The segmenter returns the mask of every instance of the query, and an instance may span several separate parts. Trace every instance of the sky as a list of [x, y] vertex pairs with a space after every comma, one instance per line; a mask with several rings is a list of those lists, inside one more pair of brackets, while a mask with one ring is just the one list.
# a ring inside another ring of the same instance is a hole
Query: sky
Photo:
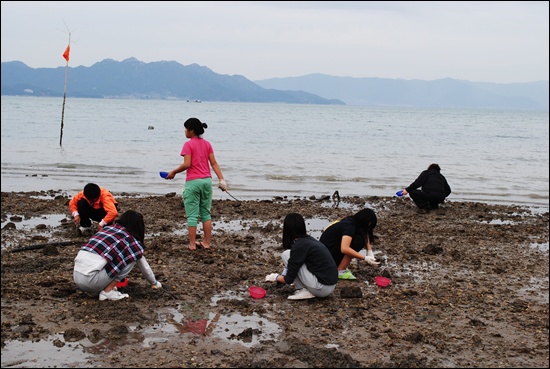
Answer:
[[175, 61], [183, 65], [196, 64], [207, 67], [217, 74], [241, 75], [252, 81], [274, 78], [297, 77], [315, 73], [341, 77], [368, 77], [430, 80], [449, 78], [478, 82], [513, 83], [549, 80], [549, 1], [295, 1], [67, 1], [1, 1], [1, 62], [20, 61], [32, 68], [66, 67], [66, 62], [62, 55], [70, 41], [71, 46], [69, 67], [90, 66], [105, 59], [120, 61], [133, 57], [143, 62]]

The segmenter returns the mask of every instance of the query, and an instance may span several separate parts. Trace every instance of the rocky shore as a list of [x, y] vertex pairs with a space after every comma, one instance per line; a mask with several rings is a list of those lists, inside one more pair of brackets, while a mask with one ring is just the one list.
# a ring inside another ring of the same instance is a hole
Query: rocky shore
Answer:
[[[150, 288], [137, 270], [133, 270], [124, 291], [130, 298], [118, 301], [99, 301], [76, 289], [72, 276], [73, 260], [85, 238], [78, 234], [68, 212], [69, 197], [59, 190], [31, 193], [2, 193], [2, 272], [1, 277], [2, 367], [270, 367], [412, 367], [504, 367], [547, 368], [549, 363], [549, 273], [549, 215], [519, 206], [447, 201], [442, 207], [427, 214], [418, 214], [410, 199], [393, 197], [344, 197], [337, 203], [331, 198], [277, 198], [254, 201], [218, 200], [213, 203], [214, 236], [211, 250], [188, 251], [185, 214], [180, 197], [174, 194], [144, 197], [128, 193], [115, 194], [123, 211], [133, 209], [143, 213], [146, 223], [146, 257], [164, 288], [160, 292]], [[281, 271], [280, 247], [283, 217], [291, 211], [303, 214], [311, 234], [317, 238], [323, 226], [365, 207], [374, 209], [378, 217], [374, 248], [381, 265], [377, 270], [362, 263], [351, 263], [357, 281], [339, 281], [334, 294], [324, 299], [293, 301], [286, 299], [294, 290], [291, 286], [278, 287], [263, 280], [267, 274]], [[54, 355], [50, 359], [36, 358], [31, 353], [17, 354], [16, 346], [45, 344]], [[247, 290], [250, 285], [260, 285], [268, 291], [264, 299], [251, 299]], [[373, 280], [378, 274], [392, 279], [387, 288], [378, 287]]]

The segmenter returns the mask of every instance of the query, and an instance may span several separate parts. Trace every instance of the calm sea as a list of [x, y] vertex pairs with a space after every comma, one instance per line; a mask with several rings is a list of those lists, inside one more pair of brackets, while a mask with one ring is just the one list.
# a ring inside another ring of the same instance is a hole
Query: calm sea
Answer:
[[[64, 113], [63, 139], [60, 147], [63, 98], [1, 96], [1, 191], [63, 190], [72, 195], [90, 181], [116, 192], [151, 194], [181, 193], [185, 178], [185, 172], [170, 181], [159, 178], [159, 172], [176, 168], [184, 159], [178, 155], [185, 140], [183, 122], [194, 115], [210, 125], [204, 135], [212, 144], [232, 195], [239, 199], [270, 199], [275, 196], [301, 197], [331, 195], [337, 190], [341, 196], [394, 196], [396, 191], [408, 185], [431, 163], [439, 163], [453, 190], [449, 200], [526, 205], [548, 209], [549, 193], [549, 112], [458, 109], [381, 108], [350, 106], [201, 102], [170, 100], [93, 99], [67, 98]], [[215, 198], [230, 199], [226, 193], [216, 190]]]

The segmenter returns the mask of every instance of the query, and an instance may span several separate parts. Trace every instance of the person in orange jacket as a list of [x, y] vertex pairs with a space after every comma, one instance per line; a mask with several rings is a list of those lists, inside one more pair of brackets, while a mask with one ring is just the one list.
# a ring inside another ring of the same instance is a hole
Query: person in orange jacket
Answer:
[[70, 200], [69, 205], [72, 216], [75, 223], [79, 228], [81, 234], [91, 234], [91, 220], [98, 222], [98, 231], [101, 231], [105, 225], [109, 225], [113, 223], [118, 214], [118, 203], [110, 192], [94, 183], [88, 183], [83, 190], [78, 193]]

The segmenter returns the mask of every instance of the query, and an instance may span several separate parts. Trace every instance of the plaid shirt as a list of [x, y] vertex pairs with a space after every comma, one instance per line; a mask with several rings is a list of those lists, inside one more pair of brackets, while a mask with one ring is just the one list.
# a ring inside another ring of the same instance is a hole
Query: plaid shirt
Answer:
[[83, 245], [81, 249], [86, 251], [93, 252], [103, 257], [107, 262], [105, 268], [108, 275], [112, 278], [116, 277], [121, 270], [130, 263], [135, 262], [143, 256], [144, 249], [142, 243], [134, 238], [122, 225], [115, 224], [111, 226], [106, 226], [99, 232], [92, 236], [88, 242]]

